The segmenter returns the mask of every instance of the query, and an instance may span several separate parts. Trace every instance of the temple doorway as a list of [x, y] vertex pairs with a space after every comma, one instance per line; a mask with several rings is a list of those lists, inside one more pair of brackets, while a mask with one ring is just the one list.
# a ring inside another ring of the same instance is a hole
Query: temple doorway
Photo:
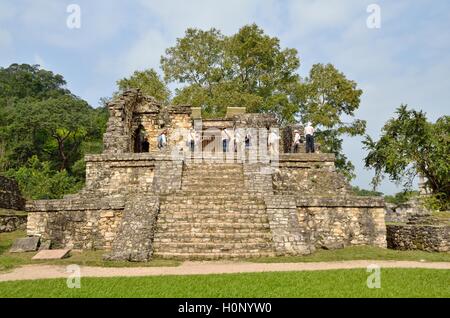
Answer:
[[139, 125], [139, 127], [135, 130], [134, 135], [134, 152], [136, 153], [140, 153], [149, 152], [150, 148], [150, 145], [148, 139], [148, 135], [143, 125]]

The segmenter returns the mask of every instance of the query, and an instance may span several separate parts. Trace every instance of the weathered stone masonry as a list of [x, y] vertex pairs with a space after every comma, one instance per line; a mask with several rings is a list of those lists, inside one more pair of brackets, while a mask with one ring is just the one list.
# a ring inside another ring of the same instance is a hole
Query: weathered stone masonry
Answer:
[[15, 213], [14, 210], [23, 211], [25, 206], [25, 201], [21, 195], [18, 185], [15, 181], [2, 176], [0, 176], [0, 209], [7, 209], [4, 211], [0, 211], [0, 232], [10, 232], [14, 231], [18, 229], [24, 229], [26, 225], [27, 221], [27, 215], [20, 213]]
[[0, 208], [7, 209], [19, 210], [23, 210], [25, 205], [25, 201], [22, 197], [18, 186], [15, 181], [2, 176], [0, 176]]
[[[163, 129], [169, 129], [169, 143], [175, 144], [171, 137], [171, 131], [177, 127], [192, 128], [191, 110], [187, 107], [162, 107], [151, 98], [142, 96], [137, 92], [127, 92], [117, 100], [109, 105], [111, 116], [105, 136], [105, 150], [103, 154], [86, 156], [86, 186], [79, 194], [67, 196], [63, 200], [29, 201], [26, 208], [29, 212], [28, 233], [52, 240], [54, 246], [89, 249], [94, 248], [105, 249], [109, 259], [148, 260], [153, 256], [170, 258], [207, 259], [309, 254], [317, 248], [332, 248], [365, 244], [385, 247], [384, 202], [378, 198], [362, 198], [353, 196], [345, 179], [335, 171], [333, 154], [280, 154], [279, 162], [218, 162], [214, 156], [201, 156], [195, 160], [188, 156], [172, 157], [169, 151], [154, 151], [156, 136]], [[276, 122], [272, 116], [255, 114], [234, 114], [232, 118], [204, 121], [204, 127], [216, 127], [220, 124], [229, 127], [249, 126], [252, 122], [261, 127], [273, 126]], [[150, 136], [150, 153], [133, 153], [134, 131], [141, 124]]]

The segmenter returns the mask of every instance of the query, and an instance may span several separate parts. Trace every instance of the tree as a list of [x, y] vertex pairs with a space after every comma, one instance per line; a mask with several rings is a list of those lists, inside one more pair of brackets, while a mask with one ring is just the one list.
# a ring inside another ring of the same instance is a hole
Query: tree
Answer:
[[16, 170], [11, 169], [6, 174], [7, 176], [15, 179], [18, 183], [22, 193], [26, 198], [35, 200], [42, 199], [57, 199], [62, 198], [64, 194], [70, 193], [74, 193], [81, 189], [82, 183], [75, 178], [69, 175], [66, 170], [60, 171], [54, 171], [51, 167], [51, 162], [40, 162], [36, 155], [29, 159], [25, 165]]
[[71, 94], [65, 87], [66, 83], [62, 76], [46, 70], [39, 68], [39, 65], [19, 64], [12, 64], [7, 68], [0, 68], [0, 98], [4, 101], [12, 99], [16, 100], [28, 97], [34, 98], [40, 100], [61, 95]]
[[167, 82], [177, 82], [186, 86], [176, 90], [176, 95], [172, 101], [176, 104], [189, 104], [202, 108], [204, 115], [209, 116], [220, 116], [224, 115], [228, 106], [245, 106], [249, 112], [267, 112], [274, 113], [283, 122], [294, 120], [295, 106], [290, 101], [288, 94], [290, 89], [298, 79], [297, 70], [300, 63], [295, 49], [280, 49], [279, 39], [266, 35], [256, 24], [243, 26], [236, 34], [229, 37], [222, 35], [220, 31], [213, 29], [206, 31], [195, 29], [188, 29], [183, 38], [178, 38], [176, 46], [166, 49], [166, 55], [161, 58], [161, 63]]
[[358, 89], [356, 83], [346, 78], [344, 74], [338, 70], [332, 65], [315, 64], [310, 71], [309, 76], [296, 86], [292, 95], [292, 99], [298, 106], [298, 115], [303, 123], [310, 121], [317, 127], [317, 139], [321, 144], [323, 152], [330, 152], [336, 154], [336, 167], [349, 179], [354, 177], [354, 167], [343, 153], [342, 150], [343, 135], [354, 136], [362, 135], [365, 133], [366, 123], [364, 120], [355, 119], [349, 123], [343, 122], [343, 117], [350, 118], [354, 117], [354, 113], [359, 107], [362, 90]]
[[391, 180], [402, 184], [405, 189], [410, 189], [415, 177], [419, 174], [426, 178], [426, 186], [440, 203], [440, 209], [448, 209], [450, 205], [450, 116], [442, 116], [434, 124], [428, 121], [425, 113], [421, 111], [409, 110], [406, 105], [401, 105], [396, 111], [396, 117], [389, 120], [382, 129], [379, 141], [375, 141], [369, 136], [365, 137], [364, 146], [369, 152], [365, 159], [366, 167], [375, 168], [375, 176], [372, 182], [375, 188], [381, 181], [386, 174]]
[[143, 94], [147, 95], [152, 96], [157, 100], [162, 102], [166, 104], [169, 102], [171, 93], [166, 84], [159, 76], [154, 69], [149, 69], [144, 71], [135, 71], [131, 77], [127, 78], [123, 78], [116, 82], [121, 93], [122, 92], [128, 89], [134, 88], [135, 89], [140, 89]]
[[64, 87], [66, 83], [62, 76], [46, 70], [40, 69], [38, 65], [19, 64], [13, 64], [7, 68], [0, 68], [0, 171], [4, 172], [11, 168], [17, 169], [27, 163], [28, 159], [35, 155], [40, 159], [50, 162], [54, 168], [71, 170], [73, 164], [81, 158], [86, 151], [101, 152], [101, 142], [108, 115], [104, 108], [92, 109], [87, 103], [76, 97]]
[[88, 135], [96, 130], [92, 108], [84, 101], [72, 96], [67, 95], [40, 101], [29, 102], [25, 100], [17, 103], [12, 111], [8, 115], [9, 124], [2, 129], [7, 138], [9, 152], [8, 157], [12, 167], [18, 167], [26, 163], [29, 158], [35, 155], [53, 162], [61, 170], [67, 169], [81, 157], [81, 143], [86, 140]]

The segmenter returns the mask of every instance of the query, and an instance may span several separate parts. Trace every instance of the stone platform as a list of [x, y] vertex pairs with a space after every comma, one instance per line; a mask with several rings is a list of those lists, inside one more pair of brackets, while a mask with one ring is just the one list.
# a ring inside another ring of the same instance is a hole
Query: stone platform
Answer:
[[[40, 236], [57, 248], [90, 249], [106, 249], [108, 259], [123, 259], [133, 261], [144, 261], [154, 257], [192, 259], [210, 259], [309, 254], [317, 248], [337, 248], [350, 245], [363, 245], [386, 246], [383, 199], [355, 197], [344, 177], [335, 171], [334, 155], [322, 153], [275, 154], [289, 148], [293, 135], [292, 129], [281, 128], [275, 115], [264, 113], [247, 114], [244, 109], [231, 109], [225, 118], [201, 119], [201, 111], [188, 106], [166, 106], [134, 89], [125, 92], [108, 104], [110, 114], [104, 139], [104, 153], [86, 156], [86, 186], [78, 194], [67, 196], [60, 200], [36, 201], [27, 202], [26, 209], [29, 213], [27, 227], [28, 234]], [[231, 146], [224, 161], [221, 136], [224, 128], [236, 141], [236, 147]], [[158, 149], [158, 135], [165, 133], [168, 141], [162, 151]], [[194, 153], [186, 152], [190, 146], [186, 138], [195, 134]], [[268, 133], [276, 136], [280, 143], [268, 145]], [[244, 136], [248, 136], [248, 143], [244, 144]]]
[[78, 195], [71, 195], [61, 200], [30, 201], [26, 206], [29, 213], [28, 235], [38, 235], [52, 240], [54, 246], [62, 248], [87, 249], [95, 248], [110, 250], [116, 255], [127, 255], [121, 258], [132, 260], [148, 260], [152, 255], [165, 258], [202, 259], [237, 258], [283, 255], [298, 255], [311, 253], [317, 248], [332, 248], [364, 244], [385, 247], [384, 201], [379, 198], [353, 196], [347, 183], [334, 169], [334, 156], [327, 154], [282, 154], [277, 163], [226, 163], [210, 157], [194, 161], [192, 157], [175, 160], [169, 155], [148, 153], [87, 156], [87, 185]]

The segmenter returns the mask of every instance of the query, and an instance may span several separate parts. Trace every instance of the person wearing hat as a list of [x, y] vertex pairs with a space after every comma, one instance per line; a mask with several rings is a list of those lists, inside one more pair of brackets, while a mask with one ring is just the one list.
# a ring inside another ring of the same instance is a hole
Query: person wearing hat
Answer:
[[294, 135], [293, 148], [293, 152], [296, 153], [297, 153], [300, 145], [301, 138], [300, 134], [298, 130], [294, 130]]
[[313, 127], [311, 122], [308, 122], [306, 127], [305, 128], [306, 146], [306, 153], [313, 153], [315, 152], [314, 145], [314, 136], [315, 130]]

